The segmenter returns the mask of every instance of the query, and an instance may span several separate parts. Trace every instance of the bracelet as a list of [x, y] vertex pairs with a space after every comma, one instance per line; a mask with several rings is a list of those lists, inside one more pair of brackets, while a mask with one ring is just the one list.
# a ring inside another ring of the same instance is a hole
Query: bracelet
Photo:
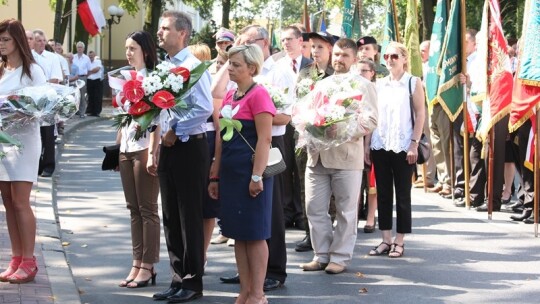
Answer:
[[209, 182], [219, 182], [220, 178], [219, 180], [219, 177], [210, 177], [209, 180]]

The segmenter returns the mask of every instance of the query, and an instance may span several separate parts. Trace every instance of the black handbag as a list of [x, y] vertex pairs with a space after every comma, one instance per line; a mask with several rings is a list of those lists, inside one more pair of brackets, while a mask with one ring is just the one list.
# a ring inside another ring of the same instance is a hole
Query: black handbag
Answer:
[[117, 145], [107, 146], [103, 147], [103, 151], [105, 154], [105, 156], [102, 163], [102, 169], [103, 171], [110, 170], [114, 170], [119, 166], [119, 162], [120, 144], [115, 144]]
[[[417, 164], [424, 164], [430, 158], [431, 154], [431, 146], [427, 139], [427, 138], [423, 132], [422, 134], [419, 141], [418, 142], [418, 149]], [[408, 87], [409, 89], [410, 111], [411, 113], [412, 127], [413, 131], [414, 131], [415, 121], [413, 111], [414, 113], [413, 102], [413, 97], [411, 88], [412, 76], [409, 79]]]

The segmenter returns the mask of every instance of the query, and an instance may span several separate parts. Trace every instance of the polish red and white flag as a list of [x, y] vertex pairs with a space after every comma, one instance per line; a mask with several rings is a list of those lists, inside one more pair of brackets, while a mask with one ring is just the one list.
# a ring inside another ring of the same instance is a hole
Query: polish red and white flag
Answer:
[[106, 26], [106, 21], [100, 4], [98, 0], [86, 0], [79, 3], [77, 9], [79, 15], [84, 27], [88, 33], [92, 36], [94, 36], [100, 33], [102, 28]]

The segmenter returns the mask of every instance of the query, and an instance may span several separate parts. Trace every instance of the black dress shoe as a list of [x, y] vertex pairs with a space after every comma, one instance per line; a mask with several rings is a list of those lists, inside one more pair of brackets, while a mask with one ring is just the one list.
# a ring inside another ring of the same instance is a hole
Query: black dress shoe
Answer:
[[279, 280], [272, 279], [270, 278], [266, 278], [264, 282], [263, 289], [265, 291], [269, 291], [277, 289], [283, 286], [283, 282], [282, 284]]
[[300, 252], [312, 251], [313, 250], [311, 242], [310, 236], [306, 235], [306, 237], [301, 241], [297, 243], [295, 247], [295, 251]]
[[228, 277], [220, 277], [220, 279], [223, 283], [232, 284], [240, 284], [240, 279], [239, 274], [234, 275], [236, 276]]
[[161, 292], [159, 292], [153, 295], [153, 299], [156, 300], [165, 300], [169, 298], [171, 296], [175, 294], [181, 290], [181, 287], [170, 287], [166, 290]]
[[506, 209], [515, 210], [513, 209], [521, 208], [523, 206], [523, 202], [519, 200], [517, 201], [516, 201], [512, 203], [510, 203], [506, 205]]
[[191, 301], [202, 297], [204, 293], [186, 289], [180, 289], [177, 293], [167, 298], [169, 304], [170, 303], [182, 303]]
[[[481, 204], [483, 205], [477, 207], [476, 210], [476, 211], [481, 212], [487, 212], [488, 210], [488, 205], [484, 203], [485, 204]], [[500, 211], [500, 206], [495, 206], [494, 204], [492, 211]]]
[[514, 215], [510, 216], [511, 219], [515, 221], [522, 221], [528, 218], [532, 215], [532, 209], [527, 208], [529, 209], [524, 209], [522, 214], [520, 215]]
[[524, 223], [529, 224], [534, 224], [534, 217], [531, 213], [531, 216], [523, 220]]
[[53, 172], [45, 171], [44, 170], [41, 174], [41, 177], [51, 177], [53, 174]]

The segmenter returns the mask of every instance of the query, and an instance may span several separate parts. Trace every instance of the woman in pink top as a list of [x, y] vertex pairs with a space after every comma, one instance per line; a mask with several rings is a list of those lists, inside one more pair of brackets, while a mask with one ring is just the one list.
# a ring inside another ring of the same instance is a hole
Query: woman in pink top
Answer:
[[235, 239], [235, 253], [241, 288], [236, 304], [244, 304], [267, 303], [263, 289], [268, 257], [268, 249], [266, 241], [271, 235], [271, 211], [273, 178], [261, 178], [267, 163], [271, 140], [272, 119], [276, 110], [268, 93], [264, 87], [254, 82], [253, 77], [260, 72], [263, 62], [263, 53], [257, 45], [244, 45], [231, 48], [229, 52], [229, 75], [231, 80], [237, 82], [238, 88], [227, 93], [223, 101], [222, 116], [240, 121], [242, 125], [241, 131], [234, 130], [232, 139], [222, 142], [221, 150], [216, 151], [215, 160], [210, 173], [209, 193], [212, 198], [221, 200], [221, 212], [222, 232], [224, 236]]

